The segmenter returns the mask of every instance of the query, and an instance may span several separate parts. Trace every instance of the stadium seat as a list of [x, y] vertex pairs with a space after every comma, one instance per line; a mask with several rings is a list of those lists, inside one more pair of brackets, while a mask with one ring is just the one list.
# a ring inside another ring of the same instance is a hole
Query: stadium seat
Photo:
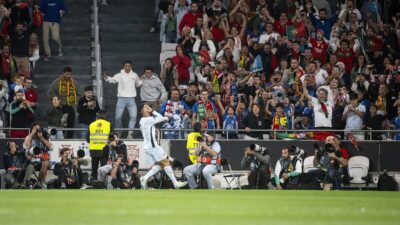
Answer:
[[357, 184], [361, 184], [366, 183], [366, 177], [368, 176], [369, 164], [369, 160], [367, 157], [361, 156], [354, 156], [349, 159], [348, 166], [348, 171], [350, 178], [350, 183]]
[[175, 43], [162, 43], [161, 50], [161, 52], [170, 51], [176, 52], [175, 51], [177, 44]]
[[313, 162], [314, 156], [309, 156], [304, 159], [303, 167], [303, 171], [304, 173], [308, 173], [311, 170], [317, 169], [318, 168], [314, 167]]

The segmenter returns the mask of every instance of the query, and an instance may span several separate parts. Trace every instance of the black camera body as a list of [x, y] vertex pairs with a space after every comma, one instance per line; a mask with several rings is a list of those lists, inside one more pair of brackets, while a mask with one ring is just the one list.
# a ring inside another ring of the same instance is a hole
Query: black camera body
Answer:
[[206, 141], [204, 136], [202, 135], [203, 136], [199, 136], [196, 138], [198, 142], [205, 142]]
[[337, 151], [333, 145], [328, 143], [323, 146], [319, 146], [318, 143], [314, 143], [314, 149], [318, 150], [317, 155], [318, 158], [320, 159], [326, 153], [335, 153], [337, 157], [341, 157], [342, 156], [340, 151]]
[[263, 147], [257, 144], [251, 144], [250, 146], [250, 150], [258, 153], [262, 155], [267, 155], [268, 153], [268, 149], [265, 147]]
[[292, 145], [290, 149], [289, 148], [289, 153], [298, 157], [299, 158], [300, 158], [305, 154], [305, 150], [300, 148], [301, 147], [295, 146], [297, 145]]
[[42, 128], [43, 129], [38, 130], [37, 133], [37, 134], [41, 133], [44, 138], [48, 140], [50, 136], [47, 130]]

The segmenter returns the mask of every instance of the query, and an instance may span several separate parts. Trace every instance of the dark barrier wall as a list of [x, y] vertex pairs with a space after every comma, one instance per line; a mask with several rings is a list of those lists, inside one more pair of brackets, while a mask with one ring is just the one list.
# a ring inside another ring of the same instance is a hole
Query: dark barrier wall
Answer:
[[[351, 143], [343, 141], [341, 145], [349, 151], [350, 156], [355, 156], [359, 155], [368, 157], [370, 160], [370, 171], [382, 171], [386, 169], [388, 171], [400, 171], [400, 142], [378, 142], [380, 141], [372, 142], [358, 142], [360, 151], [357, 151]], [[289, 148], [293, 145], [296, 145], [306, 151], [307, 155], [314, 155], [313, 145], [316, 141], [258, 141], [230, 140], [228, 141], [219, 141], [222, 149], [222, 157], [228, 159], [233, 169], [237, 170], [241, 169], [240, 164], [241, 160], [244, 155], [244, 148], [249, 146], [253, 143], [268, 147], [271, 158], [271, 165], [274, 167], [277, 160], [280, 158], [281, 150], [284, 146]], [[187, 157], [186, 140], [170, 140], [170, 155], [183, 163], [185, 166], [189, 164]], [[3, 162], [3, 154], [7, 149], [6, 145], [7, 141], [6, 139], [0, 139], [0, 169], [4, 169]], [[18, 146], [22, 147], [23, 140], [20, 139], [16, 140]], [[316, 142], [323, 146], [323, 142]]]
[[[364, 156], [370, 159], [370, 172], [387, 170], [390, 171], [400, 171], [400, 142], [358, 142], [360, 151], [357, 151], [351, 143], [344, 140], [341, 144], [342, 147], [346, 148], [351, 156]], [[240, 164], [241, 160], [244, 155], [244, 148], [250, 146], [250, 144], [254, 143], [268, 148], [271, 159], [271, 164], [273, 168], [277, 161], [281, 156], [281, 150], [284, 146], [289, 148], [293, 145], [296, 145], [306, 151], [307, 156], [314, 155], [313, 145], [316, 141], [255, 141], [231, 140], [229, 141], [219, 141], [222, 149], [222, 158], [227, 158], [234, 170], [240, 170]], [[190, 164], [187, 158], [186, 141], [170, 140], [170, 152], [171, 156], [182, 162], [186, 165]], [[323, 145], [323, 142], [317, 142], [318, 144]]]

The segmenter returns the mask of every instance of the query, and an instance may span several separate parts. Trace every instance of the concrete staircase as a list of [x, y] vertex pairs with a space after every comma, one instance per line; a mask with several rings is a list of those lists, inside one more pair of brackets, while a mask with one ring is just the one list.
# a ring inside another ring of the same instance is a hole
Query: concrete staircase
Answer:
[[[100, 39], [102, 54], [102, 68], [105, 73], [112, 76], [121, 70], [123, 61], [128, 60], [132, 61], [133, 65], [133, 69], [139, 76], [143, 74], [144, 67], [148, 65], [153, 66], [156, 73], [160, 70], [159, 58], [160, 50], [159, 33], [148, 33], [151, 26], [154, 1], [142, 0], [108, 0], [109, 5], [100, 5]], [[117, 84], [104, 83], [105, 108], [109, 115], [109, 120], [114, 121], [115, 111], [115, 107], [117, 99]], [[126, 111], [123, 116], [123, 126], [127, 128], [129, 113]], [[137, 98], [138, 114], [140, 109], [140, 96]]]
[[[46, 62], [41, 59], [37, 61], [33, 81], [38, 87], [40, 103], [39, 109], [38, 120], [46, 124], [46, 111], [50, 105], [50, 101], [47, 97], [46, 93], [51, 83], [61, 74], [64, 67], [67, 66], [71, 66], [73, 71], [73, 77], [77, 80], [82, 93], [85, 86], [92, 85], [93, 81], [92, 77], [91, 60], [91, 10], [92, 0], [82, 0], [78, 1], [68, 0], [64, 0], [67, 8], [67, 13], [62, 20], [60, 33], [63, 46], [63, 50], [64, 56], [58, 56], [57, 47], [55, 43], [50, 40], [50, 45], [52, 49], [52, 61]], [[41, 29], [38, 33], [40, 41], [41, 51], [40, 50], [41, 55], [44, 55]]]

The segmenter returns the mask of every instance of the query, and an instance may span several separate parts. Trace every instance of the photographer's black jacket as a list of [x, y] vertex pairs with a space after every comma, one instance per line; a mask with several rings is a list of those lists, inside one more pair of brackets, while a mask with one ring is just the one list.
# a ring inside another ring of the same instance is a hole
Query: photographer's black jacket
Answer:
[[[114, 152], [115, 150], [117, 154], [118, 155], [124, 155], [123, 161], [127, 162], [127, 148], [126, 144], [122, 141], [120, 140], [117, 145], [118, 146], [113, 147]], [[110, 147], [112, 147], [109, 143], [108, 146], [107, 144], [103, 149], [103, 156], [106, 160], [106, 161], [110, 160], [114, 161], [117, 159], [109, 159], [109, 155]]]
[[81, 123], [88, 125], [89, 125], [94, 121], [96, 120], [96, 113], [100, 110], [98, 101], [97, 100], [94, 96], [93, 98], [95, 102], [96, 100], [96, 106], [92, 109], [87, 106], [87, 103], [90, 101], [85, 98], [85, 95], [78, 100], [77, 108], [78, 114], [79, 112], [78, 118], [78, 122]]
[[10, 154], [9, 150], [8, 152], [7, 152], [3, 155], [3, 159], [4, 167], [6, 171], [11, 167], [21, 168], [25, 160], [25, 156], [23, 151], [16, 150], [15, 154]]

